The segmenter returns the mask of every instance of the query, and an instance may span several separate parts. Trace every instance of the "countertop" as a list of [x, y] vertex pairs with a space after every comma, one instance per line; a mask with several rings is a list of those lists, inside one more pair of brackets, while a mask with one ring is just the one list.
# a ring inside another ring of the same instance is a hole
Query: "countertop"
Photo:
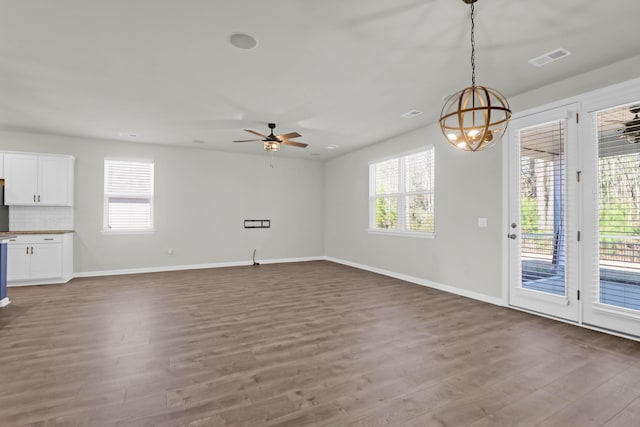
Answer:
[[15, 235], [23, 235], [46, 234], [60, 234], [73, 233], [75, 230], [36, 230], [32, 231], [0, 231], [0, 238], [6, 235], [11, 235], [15, 238]]

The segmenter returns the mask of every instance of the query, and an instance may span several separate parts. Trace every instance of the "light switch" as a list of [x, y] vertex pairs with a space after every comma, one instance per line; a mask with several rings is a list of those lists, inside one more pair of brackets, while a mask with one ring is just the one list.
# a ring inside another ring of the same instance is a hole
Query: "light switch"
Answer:
[[478, 218], [478, 227], [481, 228], [486, 228], [488, 225], [488, 219], [486, 218]]

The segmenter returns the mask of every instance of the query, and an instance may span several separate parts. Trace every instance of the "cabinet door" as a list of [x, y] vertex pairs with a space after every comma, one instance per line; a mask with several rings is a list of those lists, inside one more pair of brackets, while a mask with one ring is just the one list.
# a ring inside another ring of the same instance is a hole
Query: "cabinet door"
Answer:
[[0, 153], [0, 179], [4, 179], [4, 153]]
[[9, 244], [7, 254], [7, 281], [20, 280], [25, 280], [30, 278], [30, 265], [31, 257], [29, 249], [30, 245], [20, 244]]
[[5, 154], [5, 205], [33, 205], [37, 204], [38, 184], [38, 157], [36, 156], [17, 154]]
[[31, 274], [31, 279], [35, 279], [54, 278], [62, 276], [62, 249], [61, 244], [34, 244], [29, 246], [33, 249], [32, 254], [30, 249], [31, 264], [30, 266]]
[[52, 206], [71, 206], [72, 188], [70, 174], [71, 163], [70, 159], [64, 157], [42, 156], [39, 159], [38, 173], [39, 171], [39, 181], [38, 204]]

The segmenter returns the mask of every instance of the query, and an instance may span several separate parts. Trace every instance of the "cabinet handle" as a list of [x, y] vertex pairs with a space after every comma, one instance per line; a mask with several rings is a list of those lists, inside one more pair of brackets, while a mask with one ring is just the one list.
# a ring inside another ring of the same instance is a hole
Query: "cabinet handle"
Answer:
[[29, 247], [26, 247], [26, 253], [28, 256], [29, 252]]
[[51, 238], [45, 238], [43, 240], [48, 241], [52, 241], [55, 239]]
[[33, 255], [33, 247], [31, 247], [31, 255]]
[[39, 203], [41, 200], [40, 201], [41, 197], [39, 194], [37, 198]]
[[33, 200], [35, 203], [36, 201], [36, 196], [34, 193]]

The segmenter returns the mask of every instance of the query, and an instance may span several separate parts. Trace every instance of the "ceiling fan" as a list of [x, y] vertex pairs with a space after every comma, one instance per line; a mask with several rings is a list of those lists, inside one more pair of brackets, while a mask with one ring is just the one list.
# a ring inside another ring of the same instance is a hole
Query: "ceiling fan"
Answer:
[[640, 105], [634, 105], [629, 107], [629, 111], [635, 116], [629, 121], [607, 120], [608, 122], [612, 122], [622, 124], [624, 127], [621, 133], [621, 138], [625, 138], [628, 142], [633, 144], [640, 143]]
[[268, 126], [270, 130], [270, 135], [265, 135], [259, 132], [249, 129], [244, 129], [245, 131], [261, 137], [262, 139], [239, 140], [233, 141], [234, 143], [255, 142], [263, 141], [265, 151], [278, 151], [281, 144], [304, 148], [309, 145], [289, 140], [293, 138], [301, 137], [300, 133], [294, 132], [276, 136], [273, 132], [277, 124], [273, 123], [269, 123]]

